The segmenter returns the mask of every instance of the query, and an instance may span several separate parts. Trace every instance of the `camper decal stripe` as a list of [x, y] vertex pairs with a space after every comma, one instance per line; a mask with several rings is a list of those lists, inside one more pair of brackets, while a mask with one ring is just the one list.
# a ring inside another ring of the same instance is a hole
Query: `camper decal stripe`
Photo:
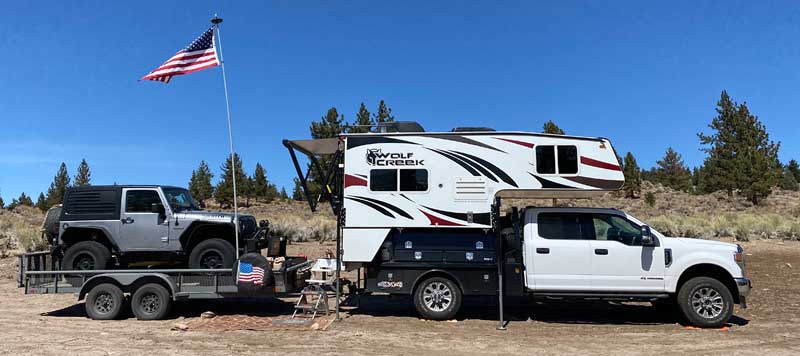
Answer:
[[413, 217], [404, 211], [397, 207], [386, 202], [379, 200], [371, 198], [360, 196], [355, 196], [352, 198], [356, 198], [371, 202], [382, 206], [386, 208], [391, 210], [399, 215], [409, 219], [413, 220]]
[[349, 187], [350, 186], [367, 186], [367, 180], [363, 178], [356, 176], [348, 174], [345, 174], [344, 183], [345, 188]]
[[435, 225], [442, 226], [466, 226], [463, 224], [449, 221], [435, 216], [424, 211], [420, 210], [429, 220], [430, 221], [430, 225], [437, 226]]
[[395, 143], [410, 144], [417, 145], [417, 143], [388, 137], [380, 136], [347, 136], [347, 149], [351, 149], [357, 147], [365, 145], [383, 143]]
[[613, 190], [620, 189], [624, 183], [624, 181], [618, 180], [609, 180], [578, 176], [574, 177], [563, 177], [563, 178], [582, 184], [605, 190]]
[[[451, 212], [434, 209], [426, 206], [422, 206], [428, 209], [437, 213], [456, 219], [466, 222], [468, 222], [468, 215], [465, 213]], [[490, 213], [473, 213], [473, 223], [486, 225], [490, 225]]]
[[485, 166], [490, 170], [502, 180], [506, 183], [515, 187], [519, 187], [518, 186], [515, 181], [507, 174], [499, 168], [491, 163], [483, 159], [470, 154], [465, 153], [461, 152], [453, 152], [460, 154], [469, 158]]
[[486, 144], [472, 139], [467, 137], [455, 135], [427, 135], [427, 137], [437, 138], [438, 139], [454, 141], [476, 146], [493, 150], [501, 152], [506, 154], [506, 152]]
[[382, 214], [386, 216], [391, 218], [395, 218], [395, 216], [393, 215], [388, 211], [379, 205], [376, 204], [365, 200], [352, 197], [348, 197], [346, 198], [360, 203], [361, 203], [370, 207], [378, 211]]
[[497, 178], [485, 168], [479, 164], [465, 157], [466, 155], [463, 153], [452, 151], [448, 151], [448, 153], [452, 154], [458, 157], [474, 168], [478, 170], [485, 176], [495, 182], [498, 182]]
[[528, 172], [529, 174], [539, 181], [542, 186], [542, 188], [546, 188], [567, 189], [578, 189], [574, 187], [561, 184], [545, 179], [535, 175]]
[[616, 164], [608, 163], [590, 158], [581, 155], [580, 162], [583, 164], [599, 168], [618, 171], [622, 171], [621, 170], [620, 166]]
[[425, 147], [428, 149], [435, 152], [440, 154], [453, 161], [460, 165], [474, 176], [480, 176], [480, 174], [472, 167], [461, 159], [457, 157], [452, 154], [445, 151], [429, 148]]
[[508, 139], [496, 137], [496, 139], [512, 143], [523, 146], [529, 148], [533, 148], [535, 144], [522, 141], [510, 139]]

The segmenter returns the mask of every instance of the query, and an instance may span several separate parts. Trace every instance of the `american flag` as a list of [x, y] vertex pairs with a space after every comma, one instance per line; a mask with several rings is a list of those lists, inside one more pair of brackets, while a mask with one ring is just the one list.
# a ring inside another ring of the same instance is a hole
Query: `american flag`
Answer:
[[238, 281], [241, 283], [252, 283], [258, 285], [263, 284], [264, 274], [264, 270], [259, 267], [254, 267], [251, 263], [239, 261], [239, 266]]
[[214, 27], [211, 27], [187, 47], [179, 51], [160, 66], [139, 80], [150, 80], [168, 83], [174, 75], [186, 74], [213, 67], [219, 65], [214, 44]]

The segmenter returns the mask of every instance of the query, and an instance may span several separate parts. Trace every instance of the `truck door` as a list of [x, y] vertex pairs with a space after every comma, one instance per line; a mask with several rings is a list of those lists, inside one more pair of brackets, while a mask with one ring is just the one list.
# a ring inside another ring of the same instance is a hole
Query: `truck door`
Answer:
[[622, 291], [661, 292], [665, 290], [664, 277], [665, 265], [663, 248], [657, 240], [655, 246], [642, 246], [642, 240], [641, 228], [623, 216], [611, 214], [590, 214], [595, 237], [591, 242], [592, 278], [592, 288], [597, 291]]
[[[118, 242], [120, 249], [125, 250], [166, 250], [168, 245], [168, 234], [169, 226], [165, 206], [157, 189], [151, 188], [124, 188], [121, 217], [122, 223], [120, 229], [120, 238]], [[158, 212], [153, 211], [154, 203]]]
[[591, 241], [583, 238], [581, 219], [579, 214], [563, 212], [540, 212], [532, 211], [528, 217], [526, 224], [525, 254], [526, 274], [526, 283], [529, 289], [536, 291], [584, 291], [590, 289], [591, 261], [590, 249]]

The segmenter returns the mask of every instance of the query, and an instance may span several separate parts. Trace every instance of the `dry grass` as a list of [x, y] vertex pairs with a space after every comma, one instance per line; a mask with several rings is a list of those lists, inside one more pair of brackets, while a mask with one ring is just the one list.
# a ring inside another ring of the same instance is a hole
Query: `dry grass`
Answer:
[[4, 257], [10, 254], [32, 251], [41, 249], [45, 247], [46, 243], [41, 236], [40, 227], [44, 216], [39, 210], [29, 207], [21, 206], [12, 211], [0, 209], [0, 257]]
[[[312, 213], [305, 202], [275, 200], [268, 204], [252, 203], [250, 207], [240, 208], [241, 212], [254, 215], [259, 221], [263, 219], [270, 221], [270, 231], [278, 236], [286, 237], [294, 242], [334, 240], [336, 231], [336, 224], [335, 219], [328, 204], [319, 204], [317, 212]], [[210, 209], [223, 210], [211, 203]]]

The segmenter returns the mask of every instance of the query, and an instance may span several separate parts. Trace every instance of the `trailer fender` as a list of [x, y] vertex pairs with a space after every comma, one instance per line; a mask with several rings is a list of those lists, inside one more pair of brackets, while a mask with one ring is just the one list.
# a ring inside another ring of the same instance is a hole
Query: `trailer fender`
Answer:
[[160, 273], [108, 273], [94, 276], [88, 279], [83, 285], [78, 293], [78, 300], [82, 300], [89, 291], [95, 286], [102, 283], [112, 283], [120, 287], [126, 293], [133, 293], [135, 288], [145, 283], [152, 282], [163, 284], [169, 290], [173, 300], [176, 294], [177, 288], [175, 284], [166, 274]]
[[415, 279], [411, 293], [413, 295], [419, 283], [428, 278], [436, 276], [440, 276], [452, 280], [458, 287], [463, 292], [464, 288], [459, 278], [450, 272], [440, 269], [432, 269], [422, 273]]

